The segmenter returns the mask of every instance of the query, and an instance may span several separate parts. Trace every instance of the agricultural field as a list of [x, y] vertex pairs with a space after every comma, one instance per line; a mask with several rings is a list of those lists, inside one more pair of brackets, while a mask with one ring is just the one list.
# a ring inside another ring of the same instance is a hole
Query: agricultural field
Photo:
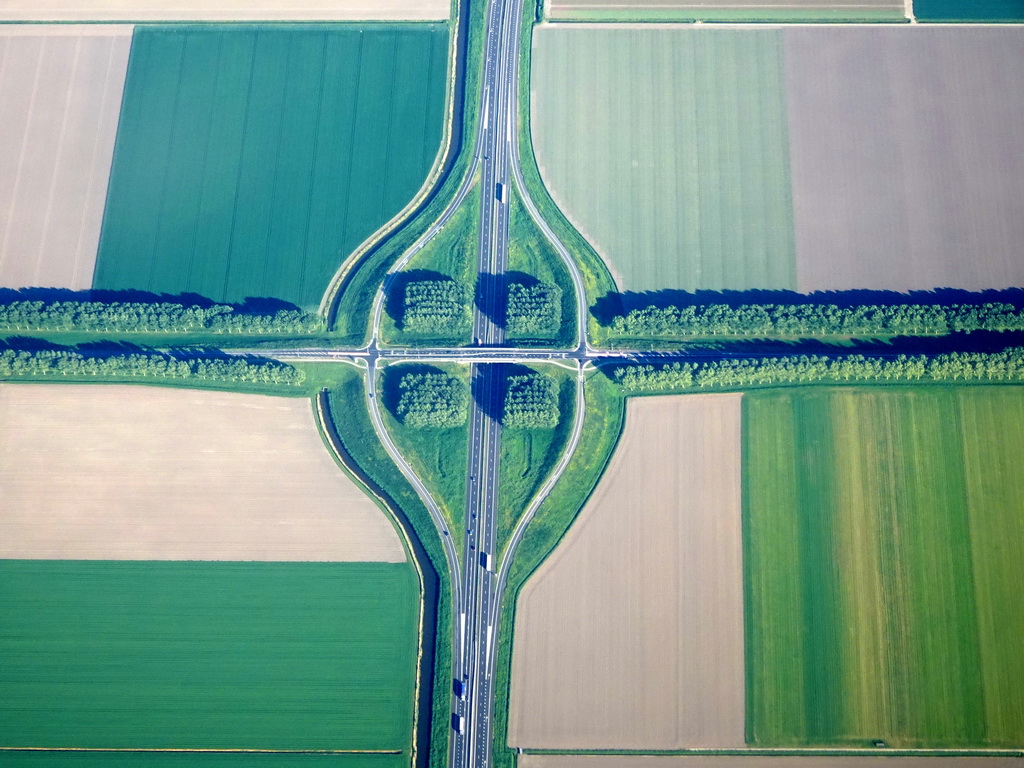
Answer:
[[195, 26], [139, 27], [134, 35], [94, 284], [95, 288], [197, 293], [217, 301], [238, 301], [248, 297], [270, 297], [316, 309], [331, 279], [349, 253], [405, 206], [422, 186], [440, 149], [447, 69], [448, 32], [445, 24], [385, 25], [322, 26]]
[[415, 571], [405, 563], [185, 562], [78, 560], [0, 560], [0, 745], [44, 747], [238, 749], [373, 749], [410, 750], [420, 592]]
[[0, 26], [0, 153], [0, 287], [16, 288], [34, 286], [80, 289], [92, 286], [94, 265], [132, 35], [131, 26]]
[[913, 0], [915, 17], [920, 21], [971, 21], [975, 22], [992, 21], [1024, 21], [1024, 0]]
[[0, 386], [0, 480], [4, 501], [0, 519], [0, 558], [82, 560], [406, 561], [405, 551], [393, 526], [365, 493], [339, 469], [319, 438], [309, 403], [304, 399], [134, 386], [4, 384]]
[[747, 590], [747, 736], [751, 745], [867, 745], [878, 738], [892, 747], [1019, 747], [1024, 739], [1024, 661], [1019, 650], [1024, 624], [1019, 586], [1024, 578], [1024, 563], [1018, 555], [1024, 545], [1024, 491], [1018, 467], [1024, 439], [1024, 387], [992, 386], [813, 389], [754, 393], [744, 396], [744, 531]]
[[791, 290], [796, 284], [787, 153], [787, 129], [783, 88], [781, 39], [776, 31], [740, 30], [694, 32], [676, 28], [627, 28], [542, 25], [535, 31], [532, 82], [533, 139], [540, 171], [556, 203], [607, 261], [620, 287], [633, 290], [766, 287]]
[[84, 752], [83, 751], [9, 751], [3, 753], [4, 768], [308, 768], [312, 763], [318, 768], [405, 768], [409, 763], [408, 755], [400, 754], [287, 754], [283, 753], [269, 754], [193, 752], [165, 752], [141, 754], [137, 752]]
[[655, 756], [637, 755], [545, 755], [525, 754], [518, 761], [519, 768], [1018, 768], [1021, 759], [1009, 757], [952, 757], [836, 756], [690, 755]]
[[0, 21], [256, 21], [437, 20], [448, 19], [450, 11], [450, 0], [292, 0], [216, 0], [212, 2], [193, 0], [79, 0], [69, 4], [68, 0], [0, 0]]
[[621, 291], [785, 289], [805, 291], [843, 289], [999, 288], [1024, 285], [1024, 264], [1017, 247], [1024, 238], [1024, 94], [1023, 29], [1016, 27], [869, 26], [731, 30], [684, 27], [541, 25], [535, 33], [532, 82], [533, 138], [541, 173], [555, 200], [610, 264]]
[[1024, 263], [1019, 246], [1024, 239], [1024, 137], [1024, 56], [1024, 29], [1018, 28], [918, 28], [788, 29], [784, 32], [798, 282], [799, 291], [864, 288], [898, 290], [945, 287], [976, 290], [1024, 285]]
[[696, 2], [684, 0], [546, 0], [545, 9], [548, 17], [554, 20], [634, 21], [680, 21], [697, 20], [744, 21], [901, 21], [905, 19], [905, 0], [763, 0], [759, 3], [748, 0], [713, 0], [705, 2]]
[[736, 395], [634, 399], [629, 402], [625, 430], [609, 467], [569, 533], [520, 592], [514, 630], [508, 741], [511, 747], [573, 749], [668, 749], [688, 747], [741, 747], [744, 743], [744, 661], [740, 462], [740, 397]]

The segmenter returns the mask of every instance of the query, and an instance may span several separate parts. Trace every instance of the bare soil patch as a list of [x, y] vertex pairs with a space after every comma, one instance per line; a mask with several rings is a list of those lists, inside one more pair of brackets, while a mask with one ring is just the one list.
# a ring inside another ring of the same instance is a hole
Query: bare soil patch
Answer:
[[31, 559], [315, 561], [405, 561], [405, 552], [390, 521], [335, 463], [317, 433], [308, 400], [129, 386], [56, 386], [4, 384], [0, 386], [0, 558]]
[[449, 18], [450, 6], [449, 0], [298, 0], [294, 2], [279, 0], [169, 0], [0, 0], [0, 20], [33, 21], [222, 21], [326, 20], [442, 20]]
[[91, 287], [131, 39], [131, 26], [0, 26], [0, 209], [0, 287], [36, 286], [81, 289]]
[[612, 755], [527, 755], [519, 757], [518, 768], [733, 768], [745, 766], [749, 768], [1016, 768], [1020, 763], [1019, 758], [979, 757], [810, 756], [716, 755], [630, 756]]
[[560, 546], [526, 584], [519, 599], [513, 649], [508, 744], [519, 747], [573, 749], [735, 747], [744, 745], [744, 672], [740, 460], [740, 395], [637, 398], [628, 404], [626, 428], [614, 458], [595, 493]]
[[866, 289], [910, 290], [949, 287], [976, 290], [1024, 285], [1024, 151], [1024, 56], [1024, 30], [1020, 27], [914, 27], [789, 28], [783, 31], [799, 291]]

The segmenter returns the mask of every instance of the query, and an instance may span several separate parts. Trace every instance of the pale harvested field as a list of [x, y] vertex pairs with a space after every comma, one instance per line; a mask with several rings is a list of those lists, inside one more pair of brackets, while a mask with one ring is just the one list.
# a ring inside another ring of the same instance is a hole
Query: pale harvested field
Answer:
[[930, 28], [920, 25], [902, 28], [792, 28], [784, 30], [785, 81], [788, 101], [798, 285], [800, 291], [865, 288], [902, 290], [941, 287], [979, 289], [1024, 286], [1024, 87], [1024, 28]]
[[550, 15], [555, 18], [565, 14], [583, 11], [613, 11], [634, 14], [638, 16], [650, 11], [694, 11], [706, 13], [720, 9], [730, 11], [745, 11], [755, 14], [776, 11], [815, 11], [826, 17], [830, 13], [847, 13], [887, 11], [902, 12], [904, 7], [903, 0], [762, 0], [756, 3], [749, 0], [708, 0], [700, 2], [681, 0], [549, 0], [548, 7]]
[[132, 32], [131, 26], [0, 27], [0, 165], [0, 287], [42, 286], [82, 289], [91, 287]]
[[165, 0], [0, 0], [0, 20], [16, 21], [227, 21], [324, 20], [440, 20], [449, 18], [450, 0], [297, 0], [290, 2], [283, 0]]
[[518, 768], [787, 768], [1019, 768], [1022, 761], [1018, 758], [979, 757], [924, 757], [856, 756], [851, 757], [819, 756], [759, 756], [711, 755], [663, 756], [555, 755], [527, 755], [519, 757]]
[[744, 745], [744, 668], [740, 464], [740, 394], [633, 399], [629, 402], [625, 432], [601, 484], [562, 543], [523, 588], [518, 604], [513, 649], [508, 744], [526, 748], [631, 748], [738, 747]]
[[318, 435], [308, 400], [133, 386], [55, 386], [4, 384], [0, 386], [0, 559], [219, 560], [278, 561], [405, 561], [404, 550], [391, 523], [373, 502], [337, 467]]

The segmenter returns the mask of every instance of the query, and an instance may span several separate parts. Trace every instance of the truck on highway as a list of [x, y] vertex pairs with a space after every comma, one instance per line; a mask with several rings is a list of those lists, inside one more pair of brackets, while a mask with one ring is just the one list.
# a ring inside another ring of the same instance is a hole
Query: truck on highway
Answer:
[[480, 564], [484, 569], [488, 571], [492, 571], [492, 557], [491, 553], [485, 552], [480, 552]]
[[454, 677], [453, 682], [453, 692], [456, 697], [460, 699], [465, 699], [465, 686], [463, 680]]
[[457, 734], [462, 735], [465, 733], [465, 717], [458, 713], [453, 713], [451, 719], [451, 727]]
[[500, 182], [496, 184], [496, 189], [495, 196], [498, 201], [503, 204], [507, 203], [507, 185]]

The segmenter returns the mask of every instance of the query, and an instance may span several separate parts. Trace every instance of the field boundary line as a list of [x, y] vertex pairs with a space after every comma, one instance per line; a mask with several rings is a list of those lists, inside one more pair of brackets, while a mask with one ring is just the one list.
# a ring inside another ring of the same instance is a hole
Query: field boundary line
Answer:
[[183, 748], [129, 747], [22, 747], [0, 746], [0, 752], [79, 752], [102, 753], [203, 753], [226, 754], [330, 754], [402, 755], [405, 750], [343, 749], [285, 749], [233, 748]]
[[410, 201], [396, 214], [361, 243], [342, 263], [330, 281], [317, 310], [319, 314], [327, 318], [339, 292], [353, 268], [359, 266], [366, 255], [395, 231], [411, 221], [418, 209], [429, 195], [435, 191], [446, 176], [444, 170], [450, 158], [455, 112], [461, 15], [463, 11], [459, 0], [452, 0], [452, 13], [445, 23], [449, 30], [449, 45], [444, 118], [442, 130], [442, 140], [433, 164], [424, 183]]

